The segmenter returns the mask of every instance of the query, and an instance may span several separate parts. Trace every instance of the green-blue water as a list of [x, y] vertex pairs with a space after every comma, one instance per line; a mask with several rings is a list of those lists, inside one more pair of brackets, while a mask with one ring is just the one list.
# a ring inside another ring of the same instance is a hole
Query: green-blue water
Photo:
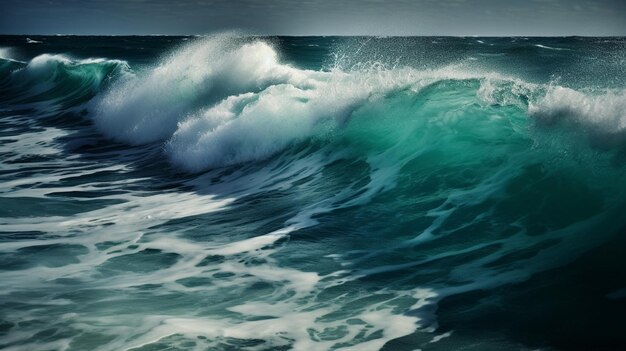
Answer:
[[283, 37], [261, 38], [221, 35], [209, 37], [0, 37], [0, 350], [390, 350], [616, 350], [625, 349], [626, 265], [626, 38], [459, 38]]

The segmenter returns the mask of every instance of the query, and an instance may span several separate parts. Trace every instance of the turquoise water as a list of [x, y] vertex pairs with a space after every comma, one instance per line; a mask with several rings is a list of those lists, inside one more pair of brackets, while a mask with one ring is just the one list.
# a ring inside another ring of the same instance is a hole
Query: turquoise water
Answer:
[[0, 37], [0, 349], [17, 350], [500, 350], [621, 349], [626, 347], [623, 317], [626, 310], [626, 275], [624, 271], [626, 187], [626, 40], [622, 38], [504, 38], [242, 37], [231, 34], [207, 37]]

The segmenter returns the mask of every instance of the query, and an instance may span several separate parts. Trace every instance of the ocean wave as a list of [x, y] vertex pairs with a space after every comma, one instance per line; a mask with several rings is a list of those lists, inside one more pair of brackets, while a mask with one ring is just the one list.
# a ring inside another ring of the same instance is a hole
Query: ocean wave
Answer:
[[[77, 60], [61, 55], [41, 54], [11, 73], [11, 91], [5, 94], [6, 98], [24, 103], [46, 99], [62, 101], [91, 100], [88, 105], [89, 117], [100, 131], [109, 137], [129, 144], [164, 143], [166, 154], [175, 166], [192, 172], [265, 159], [295, 144], [312, 138], [335, 133], [353, 120], [357, 111], [370, 109], [394, 94], [406, 94], [408, 98], [393, 102], [403, 105], [395, 107], [411, 115], [416, 100], [435, 86], [448, 87], [438, 92], [444, 95], [456, 90], [463, 91], [467, 104], [477, 103], [497, 110], [515, 106], [536, 121], [568, 119], [606, 133], [621, 132], [626, 124], [624, 91], [600, 92], [584, 92], [552, 84], [537, 84], [501, 74], [454, 65], [431, 70], [406, 67], [388, 67], [374, 61], [343, 68], [316, 71], [300, 69], [282, 62], [272, 46], [261, 40], [224, 35], [198, 39], [177, 49], [152, 68], [142, 72], [133, 72], [125, 61], [97, 59]], [[438, 109], [444, 111], [454, 105], [443, 99]], [[399, 125], [402, 121], [390, 121]]]
[[[230, 38], [209, 38], [181, 49], [146, 76], [120, 86], [114, 86], [112, 91], [96, 100], [95, 123], [111, 137], [134, 144], [166, 139], [166, 152], [174, 164], [187, 171], [195, 171], [264, 159], [297, 142], [345, 125], [358, 109], [364, 109], [391, 94], [406, 90], [415, 95], [424, 89], [435, 84], [451, 85], [453, 89], [474, 89], [473, 84], [480, 81], [480, 88], [474, 91], [480, 101], [502, 105], [514, 104], [528, 111], [530, 116], [542, 116], [552, 114], [555, 108], [550, 102], [554, 100], [554, 89], [490, 72], [467, 71], [461, 66], [451, 66], [435, 70], [418, 70], [411, 68], [388, 68], [377, 63], [362, 64], [345, 71], [338, 68], [327, 71], [315, 71], [303, 70], [281, 63], [272, 47], [261, 41], [236, 45]], [[606, 119], [620, 114], [619, 96], [607, 96], [599, 105], [614, 101], [610, 108], [599, 107], [585, 111], [585, 102], [579, 106], [572, 104], [566, 114], [592, 118], [601, 108]], [[590, 101], [594, 98], [569, 89]], [[441, 108], [446, 108], [446, 103], [442, 102]], [[406, 110], [412, 108], [407, 102]]]
[[477, 76], [470, 73], [455, 72], [451, 69], [423, 72], [408, 68], [388, 70], [375, 65], [351, 71], [314, 71], [298, 69], [280, 62], [274, 49], [262, 40], [240, 44], [227, 37], [219, 37], [200, 40], [177, 51], [143, 77], [139, 75], [114, 85], [105, 93], [99, 95], [91, 104], [92, 118], [99, 129], [112, 138], [132, 144], [139, 144], [167, 140], [166, 150], [174, 163], [187, 170], [199, 170], [266, 158], [290, 144], [314, 135], [319, 124], [328, 123], [340, 125], [346, 121], [354, 110], [387, 94], [406, 89], [415, 91], [454, 74], [461, 79]]
[[130, 73], [130, 68], [127, 62], [119, 60], [110, 60], [102, 58], [75, 59], [59, 54], [43, 54], [33, 58], [29, 62], [12, 61], [1, 67], [4, 78], [0, 83], [1, 101], [14, 105], [39, 104], [49, 110], [55, 110], [72, 105], [89, 101], [107, 82]]

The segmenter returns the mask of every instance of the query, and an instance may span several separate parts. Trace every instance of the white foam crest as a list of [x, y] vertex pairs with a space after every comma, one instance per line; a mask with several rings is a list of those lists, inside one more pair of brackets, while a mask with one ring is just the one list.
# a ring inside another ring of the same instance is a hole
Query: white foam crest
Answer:
[[38, 72], [54, 72], [54, 69], [60, 66], [74, 66], [98, 64], [108, 63], [125, 67], [128, 67], [128, 63], [122, 60], [101, 58], [74, 59], [62, 54], [49, 54], [42, 54], [35, 57], [29, 61], [26, 67], [26, 71], [33, 73]]
[[0, 59], [1, 59], [13, 61], [15, 60], [11, 58], [11, 48], [5, 47], [0, 47]]
[[306, 76], [299, 70], [278, 63], [277, 54], [268, 44], [259, 41], [235, 46], [228, 37], [215, 37], [195, 42], [181, 49], [149, 72], [147, 76], [137, 76], [114, 86], [105, 94], [96, 99], [92, 106], [93, 118], [97, 126], [109, 136], [131, 144], [139, 144], [169, 138], [176, 129], [177, 123], [185, 119], [188, 114], [199, 108], [218, 101], [232, 95], [258, 91], [270, 85], [280, 83], [289, 83], [297, 85], [306, 85]]
[[342, 125], [348, 120], [354, 111], [368, 102], [381, 98], [389, 92], [408, 88], [417, 91], [435, 82], [445, 79], [473, 79], [482, 75], [459, 71], [454, 67], [433, 71], [418, 71], [408, 68], [387, 70], [376, 68], [352, 72], [333, 71], [329, 72], [300, 71], [304, 75], [308, 76], [306, 88], [288, 83], [273, 85], [258, 93], [250, 93], [229, 97], [216, 105], [190, 116], [181, 122], [166, 148], [172, 162], [185, 170], [194, 171], [264, 159], [293, 143], [315, 135], [322, 124], [327, 129]]
[[489, 77], [482, 78], [480, 86], [476, 94], [480, 100], [489, 104], [512, 105], [517, 105], [524, 108], [527, 107], [520, 101], [520, 97], [528, 97], [537, 92], [541, 89], [541, 85], [525, 82], [519, 79], [496, 76], [487, 76]]
[[560, 48], [552, 47], [539, 44], [535, 44], [537, 45], [533, 45], [536, 47], [549, 50], [561, 51], [565, 50], [569, 50], [570, 49]]
[[568, 88], [560, 86], [550, 86], [547, 91], [544, 97], [535, 103], [529, 104], [529, 112], [531, 116], [542, 119], [551, 120], [562, 118], [568, 118], [584, 125], [590, 125], [605, 133], [622, 133], [626, 128], [626, 90], [614, 91], [607, 91], [597, 94], [588, 94]]
[[68, 57], [64, 55], [58, 54], [42, 54], [31, 59], [27, 65], [26, 70], [30, 72], [48, 71], [52, 71], [58, 65], [68, 65], [72, 63], [72, 60]]
[[[289, 144], [312, 135], [319, 121], [326, 119], [345, 119], [355, 107], [368, 97], [368, 91], [354, 89], [337, 93], [331, 89], [301, 89], [289, 84], [272, 86], [256, 96], [255, 100], [248, 104], [239, 112], [233, 109], [232, 99], [205, 111], [200, 118], [193, 119], [181, 124], [168, 145], [168, 152], [173, 162], [185, 169], [195, 171], [217, 166], [230, 165], [265, 158], [284, 148]], [[243, 96], [242, 99], [250, 99], [250, 96]]]

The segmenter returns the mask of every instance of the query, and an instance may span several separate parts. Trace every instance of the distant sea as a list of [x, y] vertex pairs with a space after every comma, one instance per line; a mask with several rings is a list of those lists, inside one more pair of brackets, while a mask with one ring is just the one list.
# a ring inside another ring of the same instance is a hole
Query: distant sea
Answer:
[[359, 350], [625, 350], [626, 342], [626, 38], [351, 37], [250, 37], [225, 34], [201, 37], [0, 36], [0, 350]]

